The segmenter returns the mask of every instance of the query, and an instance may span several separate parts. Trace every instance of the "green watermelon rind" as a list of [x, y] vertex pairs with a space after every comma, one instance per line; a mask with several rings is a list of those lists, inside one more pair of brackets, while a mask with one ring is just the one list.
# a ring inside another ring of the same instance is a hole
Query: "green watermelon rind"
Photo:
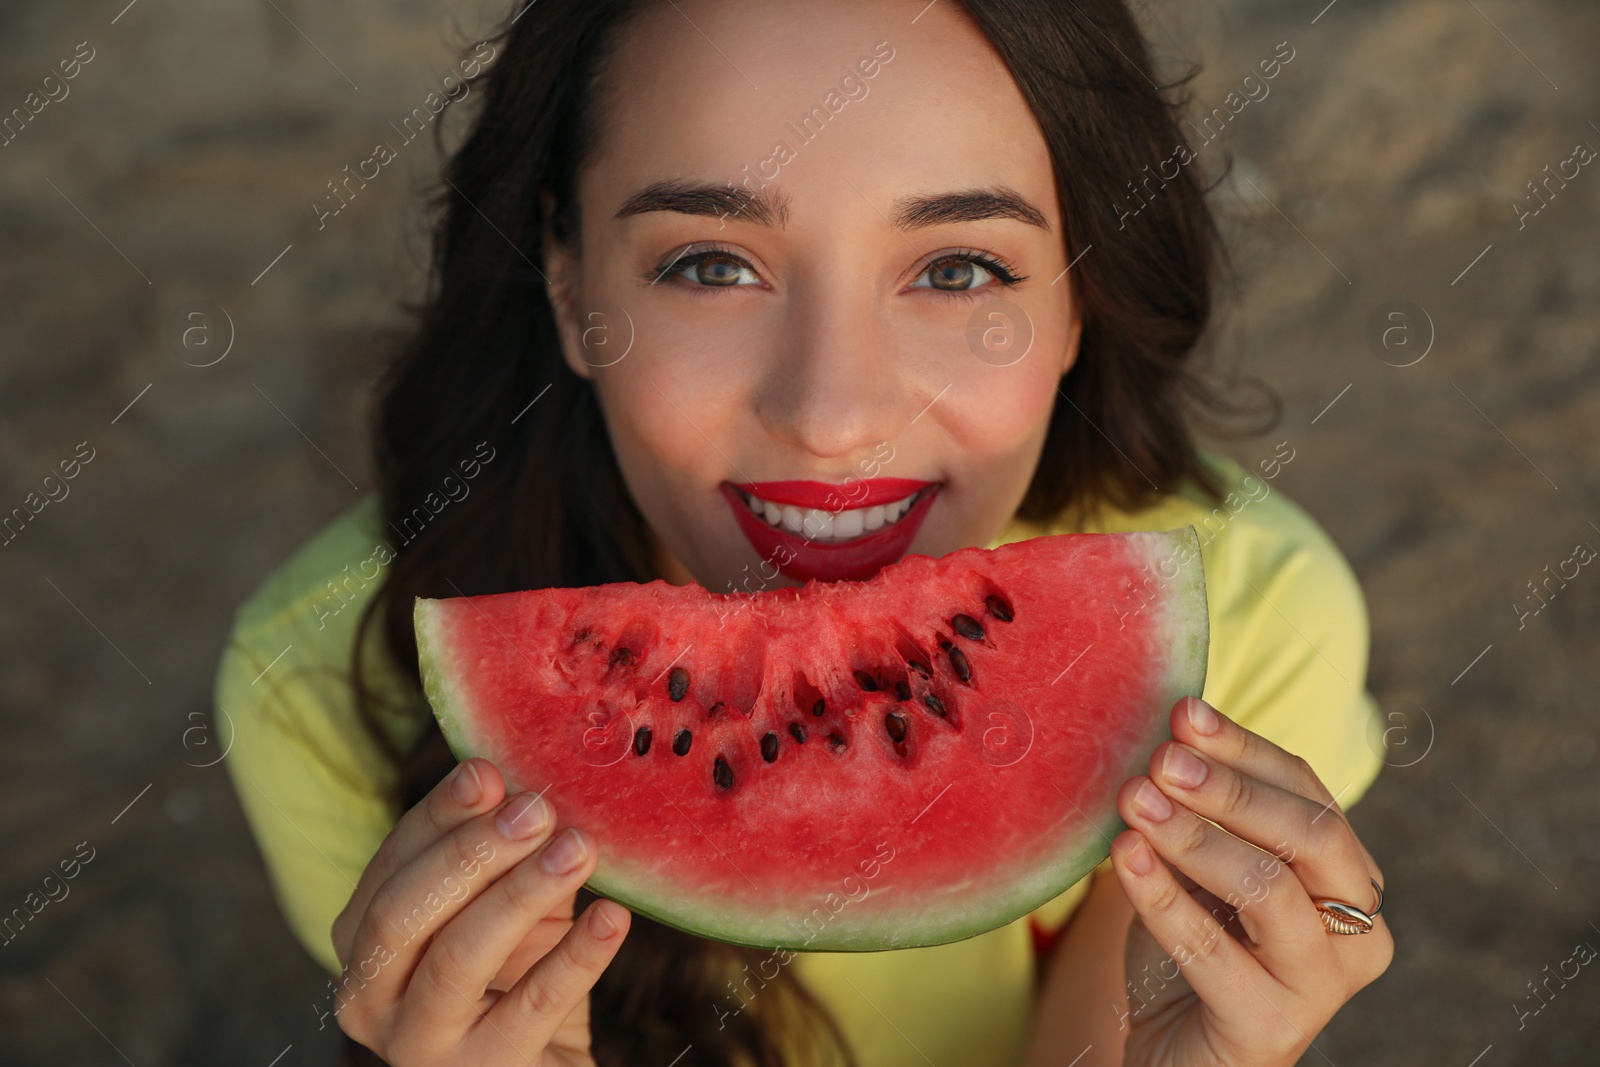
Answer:
[[471, 716], [463, 713], [468, 703], [450, 684], [449, 672], [443, 669], [440, 660], [445, 654], [446, 640], [440, 627], [441, 617], [438, 601], [417, 597], [414, 602], [413, 620], [417, 638], [420, 671], [425, 696], [432, 708], [448, 746], [460, 762], [477, 757], [492, 759], [490, 746], [471, 729]]
[[[1111, 803], [1104, 826], [1091, 816], [1078, 844], [1063, 840], [1058, 846], [1059, 864], [1030, 871], [1025, 885], [988, 911], [941, 923], [931, 919], [917, 925], [900, 924], [892, 930], [878, 924], [839, 924], [824, 937], [800, 941], [773, 939], [770, 921], [756, 931], [726, 922], [705, 921], [691, 909], [663, 909], [650, 902], [650, 891], [597, 869], [585, 887], [657, 922], [698, 936], [747, 947], [799, 951], [867, 952], [939, 945], [971, 938], [1014, 922], [1062, 894], [1099, 866], [1110, 854], [1112, 840], [1127, 827]], [[1167, 661], [1165, 710], [1184, 695], [1203, 695], [1210, 647], [1208, 598], [1203, 566], [1188, 566], [1201, 561], [1200, 542], [1193, 525], [1158, 533], [1151, 530], [1151, 564], [1178, 557], [1180, 542], [1187, 540], [1190, 560], [1181, 564], [1172, 582], [1187, 581], [1189, 587], [1176, 589], [1162, 599], [1169, 611], [1159, 631], [1188, 639], [1174, 648]], [[413, 605], [420, 671], [425, 693], [452, 753], [460, 760], [476, 757], [492, 759], [490, 742], [475, 729], [466, 699], [452, 687], [443, 661], [450, 656], [439, 601], [418, 597]], [[1144, 743], [1132, 749], [1142, 760], [1170, 735], [1169, 717], [1155, 713]], [[1130, 762], [1123, 777], [1131, 777], [1143, 768]], [[1195, 615], [1192, 619], [1174, 614], [1185, 606]]]

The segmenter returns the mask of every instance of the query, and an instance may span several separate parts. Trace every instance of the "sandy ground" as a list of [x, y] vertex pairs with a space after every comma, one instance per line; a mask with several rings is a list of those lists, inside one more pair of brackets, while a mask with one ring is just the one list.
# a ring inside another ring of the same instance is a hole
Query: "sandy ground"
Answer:
[[[0, 6], [0, 108], [16, 106], [62, 61], [80, 57], [79, 75], [0, 152], [0, 506], [19, 504], [61, 461], [88, 456], [66, 499], [50, 504], [0, 555], [5, 590], [0, 904], [10, 910], [74, 853], [82, 864], [69, 892], [0, 950], [0, 1060], [8, 1064], [326, 1064], [335, 1044], [315, 1023], [323, 980], [282, 925], [226, 777], [204, 742], [213, 667], [232, 608], [277, 561], [371, 484], [362, 431], [366, 394], [399, 300], [418, 285], [418, 198], [437, 162], [420, 140], [320, 233], [308, 204], [394, 120], [433, 90], [481, 25], [485, 6], [421, 1], [339, 4], [116, 0], [104, 5], [17, 3]], [[1146, 11], [1163, 58], [1205, 64], [1194, 90], [1212, 106], [1286, 40], [1296, 58], [1213, 146], [1237, 164], [1216, 194], [1235, 248], [1238, 292], [1216, 335], [1217, 366], [1264, 378], [1285, 400], [1280, 428], [1227, 446], [1248, 463], [1289, 439], [1297, 456], [1277, 484], [1324, 523], [1356, 566], [1374, 627], [1370, 685], [1385, 709], [1391, 765], [1353, 817], [1387, 870], [1399, 955], [1390, 973], [1343, 1010], [1303, 1063], [1380, 1065], [1590, 1063], [1600, 1040], [1600, 978], [1583, 971], [1536, 1003], [1528, 993], [1586, 941], [1600, 947], [1600, 790], [1595, 789], [1600, 578], [1587, 567], [1537, 614], [1520, 619], [1514, 606], [1582, 542], [1600, 549], [1600, 176], [1586, 171], [1520, 228], [1512, 204], [1583, 140], [1600, 147], [1600, 12], [1582, 0], [1161, 1]], [[227, 358], [208, 368], [181, 363], [177, 338], [198, 300], [226, 310], [236, 341]], [[1387, 348], [1371, 339], [1398, 309], [1409, 315]]]

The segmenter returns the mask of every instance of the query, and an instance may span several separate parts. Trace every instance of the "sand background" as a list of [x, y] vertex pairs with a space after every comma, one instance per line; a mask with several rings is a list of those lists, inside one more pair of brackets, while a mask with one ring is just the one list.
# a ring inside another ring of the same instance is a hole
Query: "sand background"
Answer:
[[[11, 508], [86, 440], [95, 458], [1, 555], [0, 907], [16, 906], [82, 840], [96, 851], [70, 890], [0, 952], [0, 1061], [10, 1064], [263, 1064], [330, 1064], [336, 1043], [315, 1025], [324, 979], [287, 935], [225, 774], [185, 730], [208, 722], [213, 668], [232, 609], [276, 562], [372, 484], [364, 437], [366, 396], [402, 299], [418, 289], [422, 194], [437, 171], [431, 147], [418, 140], [320, 233], [309, 202], [439, 83], [497, 8], [437, 2], [118, 0], [87, 5], [22, 2], [0, 5], [0, 108], [11, 109], [84, 40], [94, 58], [0, 155], [0, 508]], [[1588, 567], [1523, 627], [1513, 606], [1582, 541], [1600, 549], [1600, 180], [1589, 167], [1522, 229], [1511, 205], [1581, 140], [1600, 147], [1600, 9], [1582, 0], [1162, 1], [1145, 11], [1166, 68], [1198, 60], [1197, 98], [1215, 106], [1285, 40], [1296, 58], [1216, 143], [1236, 164], [1216, 194], [1236, 259], [1237, 289], [1214, 337], [1219, 366], [1266, 380], [1285, 402], [1278, 429], [1225, 447], [1249, 464], [1290, 440], [1297, 456], [1275, 484], [1320, 520], [1350, 557], [1368, 596], [1373, 633], [1370, 685], [1385, 709], [1391, 765], [1352, 817], [1387, 870], [1399, 954], [1391, 971], [1341, 1013], [1303, 1062], [1363, 1065], [1581, 1063], [1600, 1045], [1600, 979], [1585, 969], [1519, 1029], [1516, 1005], [1583, 940], [1600, 947], [1599, 572]], [[203, 300], [227, 310], [236, 347], [211, 368], [179, 362], [182, 316]], [[1368, 324], [1409, 301], [1408, 348], [1374, 346]]]

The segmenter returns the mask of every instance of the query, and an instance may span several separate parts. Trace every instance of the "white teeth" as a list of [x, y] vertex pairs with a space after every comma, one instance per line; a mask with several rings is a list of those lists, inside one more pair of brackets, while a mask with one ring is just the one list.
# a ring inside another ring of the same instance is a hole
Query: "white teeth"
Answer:
[[811, 509], [804, 514], [802, 525], [804, 536], [812, 540], [828, 540], [834, 537], [834, 516], [826, 511]]
[[745, 494], [745, 500], [752, 513], [764, 517], [771, 526], [781, 526], [790, 532], [815, 541], [843, 541], [853, 539], [899, 521], [921, 497], [920, 491], [905, 498], [888, 504], [837, 512], [820, 509], [801, 509], [792, 505], [780, 505]]

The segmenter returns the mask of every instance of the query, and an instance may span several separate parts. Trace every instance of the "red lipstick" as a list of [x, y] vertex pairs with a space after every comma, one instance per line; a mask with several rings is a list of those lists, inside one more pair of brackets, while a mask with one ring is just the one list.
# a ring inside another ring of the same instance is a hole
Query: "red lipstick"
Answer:
[[781, 505], [791, 505], [803, 509], [816, 509], [835, 512], [885, 504], [905, 498], [936, 483], [905, 478], [851, 479], [840, 485], [814, 481], [794, 480], [734, 484], [734, 488], [752, 496]]
[[[928, 513], [940, 487], [939, 483], [900, 478], [859, 479], [840, 485], [810, 481], [781, 481], [740, 484], [724, 483], [721, 488], [743, 533], [764, 561], [795, 581], [866, 580], [905, 554]], [[911, 509], [898, 520], [863, 536], [842, 542], [820, 542], [771, 524], [751, 511], [740, 491], [775, 504], [837, 512], [897, 501], [915, 493], [919, 494]]]

